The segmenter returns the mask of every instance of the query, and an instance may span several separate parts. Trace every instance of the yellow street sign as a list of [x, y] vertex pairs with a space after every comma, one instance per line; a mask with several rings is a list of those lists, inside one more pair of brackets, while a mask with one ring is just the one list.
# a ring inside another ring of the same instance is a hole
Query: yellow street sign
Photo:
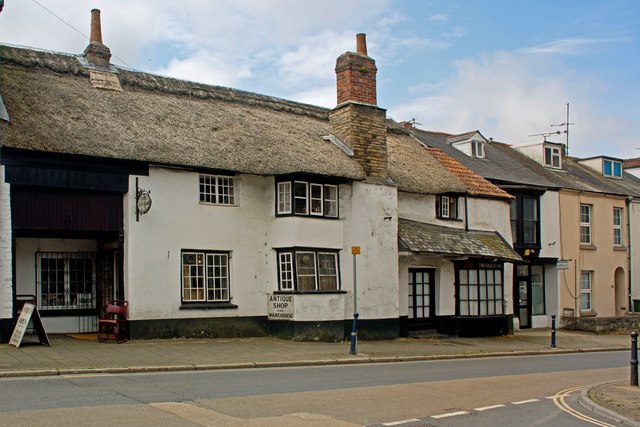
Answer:
[[352, 254], [355, 255], [359, 255], [361, 253], [361, 249], [360, 246], [352, 246], [351, 249]]

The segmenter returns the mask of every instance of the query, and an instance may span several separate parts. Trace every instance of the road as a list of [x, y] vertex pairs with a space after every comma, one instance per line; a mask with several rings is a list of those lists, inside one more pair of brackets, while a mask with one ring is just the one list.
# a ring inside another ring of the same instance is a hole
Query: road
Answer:
[[563, 399], [573, 406], [578, 389], [564, 397], [561, 391], [606, 381], [623, 379], [628, 373], [628, 352], [607, 352], [560, 355], [531, 356], [360, 365], [132, 374], [118, 374], [8, 379], [0, 380], [0, 425], [103, 425], [126, 424], [130, 425], [303, 426], [403, 425], [410, 426], [481, 426], [542, 425], [573, 426], [590, 424], [561, 410], [558, 402]]

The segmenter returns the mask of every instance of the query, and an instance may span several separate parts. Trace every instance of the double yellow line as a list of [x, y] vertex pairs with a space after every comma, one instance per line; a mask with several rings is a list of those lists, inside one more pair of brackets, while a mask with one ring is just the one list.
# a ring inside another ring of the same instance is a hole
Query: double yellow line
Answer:
[[553, 396], [553, 401], [555, 405], [563, 411], [568, 413], [573, 416], [579, 419], [601, 427], [615, 427], [614, 425], [603, 422], [593, 418], [587, 416], [573, 409], [565, 402], [565, 398], [569, 396], [573, 392], [581, 390], [585, 388], [583, 385], [579, 387], [575, 387], [564, 390], [557, 393]]

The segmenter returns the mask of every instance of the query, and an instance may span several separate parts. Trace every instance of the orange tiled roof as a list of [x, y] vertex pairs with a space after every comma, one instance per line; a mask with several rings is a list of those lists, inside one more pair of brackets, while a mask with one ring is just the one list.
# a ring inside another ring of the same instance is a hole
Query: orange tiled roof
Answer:
[[437, 148], [427, 147], [427, 151], [444, 166], [451, 172], [455, 174], [462, 183], [466, 185], [471, 195], [472, 195], [507, 198], [511, 199], [514, 197], [479, 175], [470, 170], [454, 159]]

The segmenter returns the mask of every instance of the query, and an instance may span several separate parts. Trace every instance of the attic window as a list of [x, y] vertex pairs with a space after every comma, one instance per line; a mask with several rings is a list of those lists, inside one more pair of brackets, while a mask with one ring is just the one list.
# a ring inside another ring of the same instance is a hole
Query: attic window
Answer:
[[605, 176], [617, 178], [622, 178], [622, 162], [607, 159], [603, 159], [603, 175]]
[[484, 146], [483, 142], [475, 140], [471, 140], [472, 157], [479, 158], [483, 158], [485, 157], [484, 152]]
[[546, 145], [544, 147], [544, 164], [550, 167], [560, 169], [561, 167], [561, 155], [560, 148], [552, 146]]
[[453, 196], [447, 196], [443, 195], [436, 197], [436, 216], [441, 219], [458, 219], [457, 197]]

